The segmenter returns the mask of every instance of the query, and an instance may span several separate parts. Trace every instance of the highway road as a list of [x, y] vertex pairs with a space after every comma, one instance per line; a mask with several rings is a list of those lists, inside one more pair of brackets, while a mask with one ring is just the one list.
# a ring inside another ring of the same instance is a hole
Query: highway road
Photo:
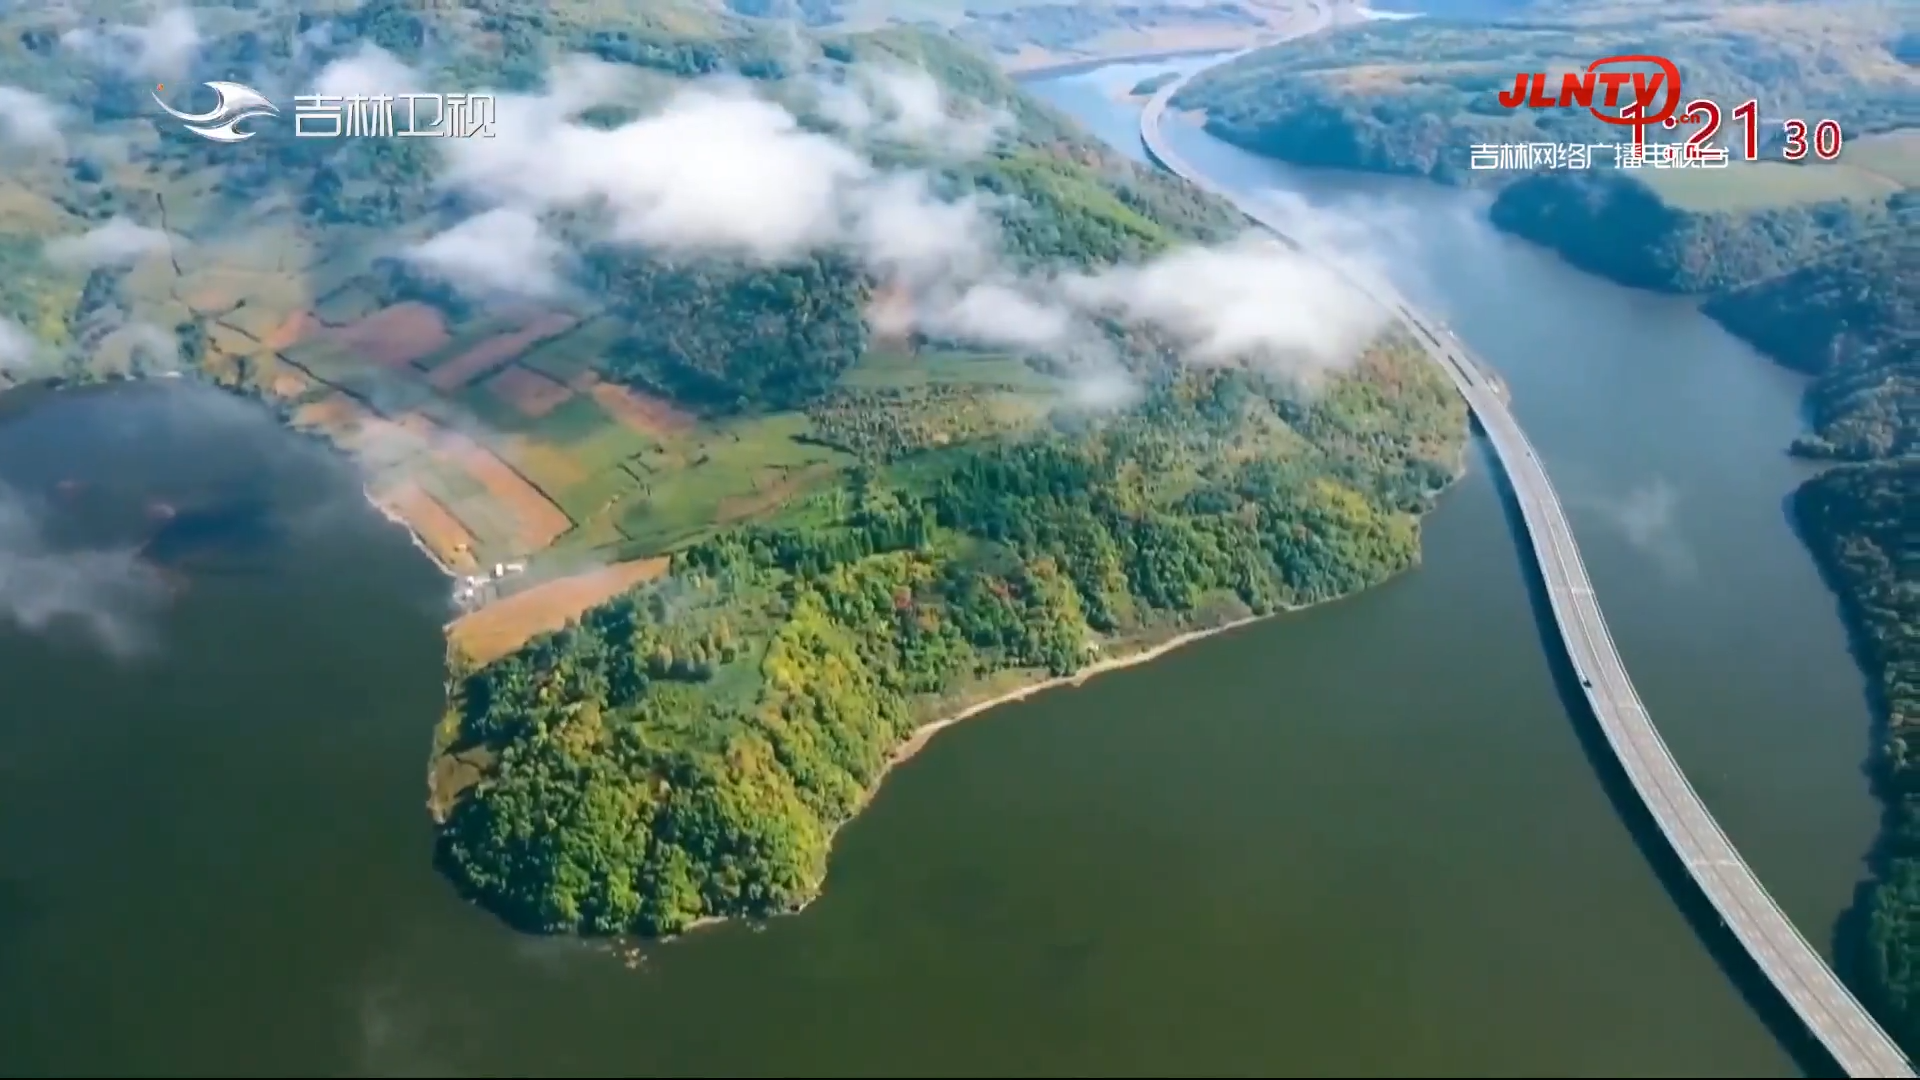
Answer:
[[[1732, 934], [1813, 1035], [1850, 1077], [1914, 1077], [1911, 1064], [1780, 908], [1734, 847], [1672, 756], [1637, 693], [1616, 648], [1564, 510], [1537, 453], [1507, 405], [1505, 387], [1451, 333], [1417, 311], [1384, 282], [1364, 279], [1332, 253], [1308, 252], [1284, 234], [1271, 211], [1210, 181], [1176, 153], [1164, 136], [1162, 122], [1168, 103], [1192, 77], [1190, 73], [1161, 88], [1142, 110], [1141, 141], [1157, 165], [1229, 201], [1292, 246], [1324, 261], [1412, 328], [1432, 359], [1442, 366], [1465, 399], [1507, 477], [1564, 646], [1593, 713], [1625, 775], [1671, 847]], [[1327, 29], [1334, 22], [1330, 5], [1315, 5], [1312, 17], [1273, 44]], [[1243, 55], [1244, 51], [1220, 58], [1221, 64]]]

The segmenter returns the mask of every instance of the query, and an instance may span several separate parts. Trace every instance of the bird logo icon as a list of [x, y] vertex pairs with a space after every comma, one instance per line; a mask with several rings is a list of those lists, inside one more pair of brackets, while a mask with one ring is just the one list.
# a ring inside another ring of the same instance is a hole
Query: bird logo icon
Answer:
[[164, 112], [183, 123], [189, 131], [212, 141], [224, 143], [237, 143], [253, 137], [258, 132], [238, 130], [238, 125], [253, 118], [279, 115], [279, 109], [255, 89], [238, 83], [222, 81], [212, 81], [201, 84], [217, 94], [217, 103], [214, 109], [200, 115], [175, 110], [159, 96], [164, 84], [156, 87], [152, 97]]

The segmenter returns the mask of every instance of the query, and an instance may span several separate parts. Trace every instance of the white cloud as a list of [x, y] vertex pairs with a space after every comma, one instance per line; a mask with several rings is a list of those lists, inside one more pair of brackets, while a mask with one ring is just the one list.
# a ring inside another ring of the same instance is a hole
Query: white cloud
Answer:
[[[312, 93], [322, 96], [343, 98], [354, 95], [398, 94], [423, 91], [423, 87], [414, 71], [390, 53], [374, 45], [364, 43], [353, 53], [330, 62], [316, 75]], [[422, 125], [431, 122], [432, 115], [424, 115], [419, 118]], [[396, 124], [404, 124], [404, 118], [396, 117]], [[423, 107], [431, 114], [431, 103]]]
[[64, 144], [61, 129], [62, 114], [58, 106], [46, 96], [16, 86], [0, 85], [0, 142], [9, 142], [32, 148], [59, 148]]
[[75, 625], [101, 646], [118, 655], [132, 654], [147, 644], [138, 617], [163, 596], [163, 586], [156, 572], [129, 550], [62, 550], [48, 541], [34, 508], [13, 489], [0, 485], [0, 620], [32, 633], [44, 632], [61, 625]]
[[1063, 292], [1073, 301], [1127, 322], [1150, 324], [1182, 343], [1193, 360], [1203, 363], [1224, 363], [1245, 360], [1295, 376], [1346, 364], [1383, 328], [1389, 316], [1370, 298], [1325, 265], [1269, 238], [1254, 236], [1218, 248], [1182, 248], [1142, 265], [1062, 278]]
[[550, 98], [500, 100], [497, 111], [497, 139], [449, 141], [452, 184], [504, 204], [531, 207], [605, 207], [612, 212], [614, 239], [778, 262], [836, 242], [844, 231], [849, 189], [871, 177], [871, 166], [833, 138], [803, 130], [788, 111], [736, 88], [693, 87], [676, 94], [660, 112], [607, 131], [568, 119], [593, 101], [576, 86]]
[[1005, 281], [974, 283], [947, 295], [924, 298], [920, 305], [919, 327], [930, 335], [984, 345], [1052, 355], [1061, 353], [1077, 342], [1090, 339], [1095, 331], [1081, 324], [1073, 311], [1036, 289]]
[[70, 30], [61, 37], [64, 45], [84, 54], [100, 65], [147, 77], [163, 79], [181, 76], [187, 71], [203, 39], [192, 11], [184, 7], [172, 7], [161, 11], [146, 25], [114, 24]]
[[459, 287], [483, 293], [498, 293], [537, 297], [552, 296], [560, 290], [558, 266], [566, 251], [561, 243], [545, 232], [538, 218], [522, 209], [499, 208], [474, 216], [406, 251], [406, 259]]
[[1122, 368], [1115, 363], [1097, 362], [1084, 365], [1074, 373], [1067, 383], [1068, 402], [1073, 406], [1093, 412], [1108, 412], [1124, 408], [1138, 401], [1141, 395], [1139, 384]]
[[[650, 114], [608, 130], [579, 122], [583, 110], [621, 94], [625, 76], [603, 64], [574, 61], [557, 68], [545, 94], [500, 96], [495, 139], [439, 142], [449, 155], [445, 183], [495, 208], [412, 252], [450, 277], [460, 267], [481, 287], [543, 288], [562, 250], [538, 225], [548, 211], [604, 212], [604, 236], [645, 247], [777, 263], [831, 250], [856, 258], [885, 288], [868, 313], [878, 331], [899, 334], [913, 329], [945, 341], [1052, 356], [1083, 377], [1086, 403], [1117, 402], [1131, 395], [1101, 322], [1155, 327], [1200, 363], [1248, 362], [1301, 379], [1353, 360], [1387, 316], [1334, 271], [1270, 239], [1251, 237], [1219, 247], [1182, 249], [1142, 265], [1091, 272], [1016, 272], [1009, 263], [993, 206], [973, 197], [944, 198], [924, 173], [883, 170], [846, 140], [803, 128], [791, 112], [736, 82], [686, 84]], [[935, 138], [952, 116], [926, 73], [867, 72], [863, 114], [848, 106], [842, 115], [871, 133], [884, 127]], [[1336, 236], [1355, 264], [1365, 262], [1365, 237]], [[1293, 224], [1324, 239], [1325, 227], [1309, 215]]]
[[33, 336], [20, 324], [4, 316], [0, 316], [0, 372], [23, 365], [34, 356], [36, 345]]
[[136, 321], [121, 327], [114, 335], [125, 348], [128, 361], [139, 368], [150, 371], [176, 371], [180, 364], [178, 341], [172, 333], [150, 322]]
[[973, 103], [954, 103], [935, 79], [923, 69], [896, 64], [862, 64], [847, 69], [844, 82], [819, 81], [815, 86], [815, 107], [820, 115], [852, 134], [918, 146], [963, 159], [989, 151], [1012, 120], [1008, 113]]
[[124, 217], [115, 217], [79, 236], [57, 238], [47, 242], [45, 252], [49, 260], [60, 265], [83, 269], [130, 265], [149, 255], [165, 251], [169, 244], [169, 236], [161, 230], [140, 225]]
[[613, 132], [610, 139], [588, 139], [608, 152], [601, 165], [618, 169], [606, 187], [617, 213], [616, 234], [619, 238], [679, 248], [732, 250], [766, 260], [780, 259], [832, 243], [840, 236], [850, 190], [870, 177], [871, 167], [850, 149], [830, 138], [802, 130], [792, 115], [776, 105], [739, 93], [717, 93], [695, 90], [681, 93], [662, 113]]
[[1678, 489], [1664, 477], [1655, 476], [1636, 484], [1618, 496], [1585, 490], [1581, 484], [1568, 496], [1569, 502], [1595, 513], [1622, 536], [1636, 550], [1649, 558], [1669, 577], [1680, 580], [1697, 579], [1699, 563], [1680, 518], [1681, 499]]
[[851, 227], [850, 239], [871, 267], [885, 279], [913, 288], [933, 282], [980, 275], [995, 263], [1000, 245], [997, 229], [976, 199], [943, 201], [934, 196], [924, 173], [904, 173], [883, 177], [864, 188]]

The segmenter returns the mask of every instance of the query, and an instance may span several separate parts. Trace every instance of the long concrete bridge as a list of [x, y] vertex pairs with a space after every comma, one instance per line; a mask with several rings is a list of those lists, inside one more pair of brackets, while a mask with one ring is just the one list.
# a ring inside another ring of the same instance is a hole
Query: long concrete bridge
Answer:
[[[1467, 403], [1510, 482], [1564, 647], [1606, 740], [1639, 798], [1697, 885], [1759, 969], [1849, 1077], [1914, 1077], [1909, 1061], [1806, 940], [1747, 865], [1677, 764], [1638, 696], [1613, 641], [1563, 507], [1531, 443], [1506, 404], [1504, 387], [1451, 333], [1417, 311], [1384, 282], [1364, 281], [1329, 253], [1307, 252], [1287, 236], [1271, 211], [1210, 181], [1172, 148], [1161, 127], [1169, 101], [1192, 79], [1192, 73], [1164, 85], [1144, 107], [1139, 127], [1144, 146], [1158, 166], [1226, 200], [1303, 253], [1323, 259], [1356, 286], [1413, 328], [1426, 351], [1448, 374]], [[1325, 30], [1334, 20], [1329, 2], [1313, 3], [1314, 16], [1273, 43]]]

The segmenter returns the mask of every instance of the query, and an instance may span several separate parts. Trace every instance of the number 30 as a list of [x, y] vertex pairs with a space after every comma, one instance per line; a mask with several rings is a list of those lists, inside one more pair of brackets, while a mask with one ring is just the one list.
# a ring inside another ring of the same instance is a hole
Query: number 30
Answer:
[[[1832, 161], [1838, 158], [1842, 145], [1842, 133], [1838, 123], [1830, 119], [1823, 119], [1814, 126], [1812, 152], [1819, 160]], [[1806, 157], [1810, 149], [1807, 137], [1808, 128], [1805, 122], [1799, 119], [1788, 119], [1783, 124], [1786, 135], [1786, 143], [1782, 150], [1782, 157], [1788, 161], [1800, 161]]]

